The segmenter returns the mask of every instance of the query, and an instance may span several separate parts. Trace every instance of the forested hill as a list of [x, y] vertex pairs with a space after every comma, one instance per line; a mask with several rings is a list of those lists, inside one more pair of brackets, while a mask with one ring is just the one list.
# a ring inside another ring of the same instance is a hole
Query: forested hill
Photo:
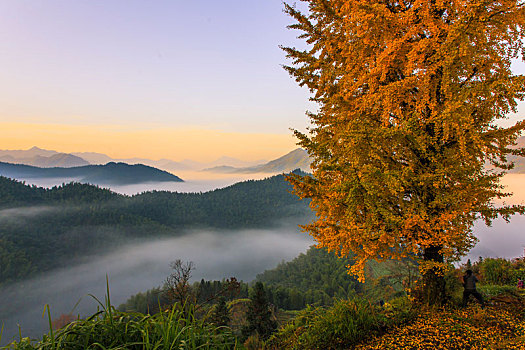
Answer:
[[356, 279], [348, 274], [348, 268], [345, 266], [353, 264], [352, 258], [338, 258], [334, 253], [330, 253], [325, 249], [320, 249], [313, 246], [308, 249], [306, 253], [302, 253], [291, 261], [280, 263], [276, 268], [265, 271], [257, 276], [256, 280], [264, 283], [268, 285], [280, 286], [286, 288], [296, 288], [302, 291], [307, 291], [313, 289], [320, 289], [323, 287], [327, 289], [332, 289], [332, 294], [336, 294], [341, 288], [347, 290], [349, 284], [353, 284], [357, 283]]
[[149, 182], [181, 182], [183, 180], [176, 176], [165, 171], [141, 164], [130, 165], [125, 163], [119, 163], [111, 162], [104, 165], [93, 165], [65, 168], [58, 167], [50, 168], [41, 168], [33, 166], [0, 162], [0, 175], [11, 178], [17, 179], [40, 178], [53, 178], [74, 179], [82, 183], [101, 184], [118, 184], [122, 185], [129, 184], [135, 184]]
[[268, 227], [286, 220], [298, 223], [311, 213], [307, 201], [301, 201], [289, 192], [290, 186], [280, 174], [263, 180], [242, 182], [225, 188], [203, 193], [146, 192], [132, 197], [116, 194], [108, 190], [90, 185], [74, 183], [48, 189], [25, 185], [26, 184], [0, 176], [0, 284], [54, 268], [90, 253], [101, 251], [135, 238], [150, 238], [183, 235], [189, 228], [203, 228], [228, 229]]
[[[358, 282], [353, 276], [349, 275], [346, 265], [353, 263], [351, 259], [342, 259], [324, 249], [319, 249], [312, 246], [303, 254], [288, 262], [283, 262], [273, 269], [267, 270], [257, 276], [256, 280], [251, 283], [259, 281], [264, 283], [267, 298], [269, 302], [280, 309], [289, 310], [300, 310], [309, 305], [327, 306], [333, 304], [334, 300], [354, 296], [358, 293], [363, 291], [364, 285]], [[118, 308], [124, 311], [137, 311], [146, 313], [150, 310], [157, 310], [159, 302], [163, 304], [170, 302], [163, 287], [151, 289], [145, 292], [137, 294], [131, 297]], [[208, 281], [202, 280], [191, 286], [198, 296], [199, 302], [205, 302], [210, 297], [226, 287], [223, 281]], [[241, 281], [239, 295], [229, 297], [231, 301], [235, 298], [248, 298], [250, 285]]]
[[123, 198], [123, 196], [106, 189], [91, 185], [86, 184], [74, 183], [74, 182], [60, 186], [56, 186], [50, 189], [34, 186], [27, 185], [23, 182], [0, 176], [0, 209], [18, 206], [24, 206], [45, 205], [62, 203], [66, 202], [79, 204], [80, 203], [101, 202], [117, 198]]
[[[321, 249], [312, 246], [305, 252], [290, 261], [281, 263], [274, 268], [257, 275], [255, 282], [261, 282], [265, 285], [267, 299], [272, 304], [280, 309], [289, 310], [303, 310], [307, 305], [326, 306], [332, 305], [335, 300], [352, 298], [358, 295], [365, 296], [372, 302], [378, 302], [382, 299], [387, 300], [404, 294], [404, 290], [400, 286], [407, 272], [406, 263], [390, 260], [379, 263], [371, 261], [367, 266], [367, 278], [365, 283], [359, 283], [354, 275], [349, 275], [347, 266], [354, 263], [352, 256], [341, 258], [323, 248]], [[161, 303], [168, 303], [163, 288], [155, 288], [148, 291], [130, 297], [127, 302], [119, 307], [123, 310], [146, 312], [156, 309], [160, 299]], [[225, 287], [222, 281], [202, 281], [192, 286], [199, 296], [200, 302], [204, 302], [207, 298]], [[248, 294], [249, 285], [242, 283], [239, 298], [245, 298]], [[417, 266], [411, 261], [410, 268], [412, 273], [416, 272]]]
[[335, 298], [347, 298], [361, 291], [365, 287], [349, 274], [346, 266], [354, 262], [349, 258], [342, 259], [324, 249], [310, 247], [307, 252], [288, 262], [283, 262], [273, 269], [265, 271], [257, 276], [256, 280], [264, 283], [272, 292], [270, 296], [272, 303], [284, 309], [301, 309], [310, 304], [330, 305]]

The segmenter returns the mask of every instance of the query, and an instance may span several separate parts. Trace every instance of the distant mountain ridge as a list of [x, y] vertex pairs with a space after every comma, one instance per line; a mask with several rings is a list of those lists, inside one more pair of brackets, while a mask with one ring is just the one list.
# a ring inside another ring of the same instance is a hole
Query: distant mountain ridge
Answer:
[[[0, 150], [0, 162], [30, 165], [40, 167], [75, 167], [87, 165], [102, 165], [111, 162], [123, 162], [129, 164], [141, 164], [167, 171], [199, 171], [224, 174], [240, 174], [263, 173], [274, 174], [288, 172], [298, 168], [306, 172], [311, 172], [310, 164], [312, 160], [304, 149], [298, 148], [283, 156], [265, 163], [244, 161], [234, 158], [224, 156], [212, 162], [205, 163], [187, 159], [180, 161], [175, 161], [168, 159], [161, 159], [155, 160], [144, 158], [131, 158], [115, 159], [101, 153], [89, 152], [60, 153], [55, 151], [33, 147], [28, 150]], [[508, 173], [525, 173], [525, 157], [508, 156], [509, 161], [515, 162], [515, 167]], [[518, 138], [516, 147], [525, 147], [525, 136]]]
[[[279, 173], [288, 172], [298, 168], [306, 172], [311, 172], [310, 163], [311, 165], [312, 159], [304, 149], [299, 148], [281, 157], [264, 164], [248, 167], [218, 166], [204, 169], [203, 171], [215, 173], [227, 174], [268, 173]], [[508, 156], [508, 161], [515, 164], [514, 168], [507, 172], [511, 174], [525, 174], [525, 157]], [[517, 139], [516, 147], [525, 147], [525, 135]]]
[[85, 159], [92, 164], [104, 164], [110, 161], [122, 162], [130, 164], [142, 164], [169, 171], [188, 170], [200, 170], [208, 166], [227, 164], [237, 166], [244, 166], [253, 165], [255, 162], [249, 162], [230, 157], [226, 157], [224, 156], [212, 162], [206, 163], [186, 159], [181, 161], [175, 161], [168, 159], [161, 159], [155, 160], [144, 158], [132, 157], [134, 158], [112, 158], [104, 154], [91, 152], [77, 152], [72, 154]]
[[121, 162], [129, 164], [141, 164], [167, 171], [173, 171], [200, 170], [207, 167], [222, 165], [241, 167], [252, 166], [264, 162], [264, 160], [254, 161], [246, 161], [230, 157], [223, 156], [211, 162], [202, 162], [186, 159], [179, 161], [175, 161], [168, 159], [161, 159], [155, 160], [144, 158], [135, 157], [129, 158], [113, 158], [103, 153], [91, 152], [82, 152], [62, 153], [52, 150], [45, 150], [35, 146], [27, 150], [0, 150], [0, 161], [17, 164], [22, 164], [40, 167], [74, 167], [88, 165], [103, 165], [112, 162]]
[[182, 182], [182, 179], [165, 171], [161, 170], [141, 164], [133, 165], [111, 162], [104, 165], [90, 165], [66, 168], [62, 167], [44, 168], [26, 165], [0, 162], [0, 175], [10, 178], [17, 179], [44, 178], [61, 178], [86, 183], [101, 185], [117, 185], [136, 184], [150, 182]]
[[183, 162], [178, 162], [171, 160], [167, 159], [151, 160], [153, 159], [140, 158], [136, 157], [132, 158], [112, 158], [106, 155], [101, 153], [91, 152], [74, 152], [73, 155], [80, 157], [86, 160], [91, 164], [96, 165], [101, 165], [106, 164], [109, 162], [120, 162], [132, 165], [137, 164], [141, 164], [165, 170], [175, 171], [180, 170], [188, 170], [192, 168]]
[[17, 164], [22, 164], [40, 167], [75, 167], [89, 165], [90, 163], [83, 158], [70, 154], [53, 151], [44, 150], [37, 147], [34, 147], [28, 150], [20, 150], [14, 151], [4, 150], [0, 150], [0, 161]]
[[42, 156], [47, 157], [60, 153], [52, 150], [45, 150], [35, 146], [27, 150], [0, 150], [0, 156], [7, 155], [9, 155], [15, 158], [31, 158], [37, 156]]
[[39, 155], [29, 158], [15, 158], [9, 155], [0, 156], [0, 161], [17, 164], [21, 164], [34, 166], [47, 168], [52, 167], [76, 167], [80, 166], [89, 165], [90, 163], [79, 157], [73, 155], [62, 153], [58, 153], [48, 157]]
[[311, 172], [310, 166], [311, 160], [306, 150], [299, 148], [287, 154], [264, 164], [248, 167], [244, 167], [240, 168], [228, 166], [220, 166], [204, 169], [203, 171], [219, 173], [276, 173], [289, 172], [295, 169], [300, 169], [306, 172]]

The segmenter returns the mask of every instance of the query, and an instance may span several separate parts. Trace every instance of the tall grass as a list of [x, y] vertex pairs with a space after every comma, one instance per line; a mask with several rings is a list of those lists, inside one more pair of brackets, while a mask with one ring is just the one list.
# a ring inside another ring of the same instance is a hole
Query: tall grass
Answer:
[[203, 319], [196, 319], [193, 306], [175, 304], [171, 307], [154, 315], [146, 315], [139, 313], [121, 312], [111, 305], [108, 288], [105, 303], [101, 303], [98, 299], [92, 296], [99, 303], [99, 311], [87, 319], [79, 319], [56, 331], [52, 330], [51, 313], [47, 304], [44, 310], [44, 315], [47, 311], [50, 330], [39, 342], [20, 336], [19, 340], [12, 343], [1, 349], [24, 350], [28, 349], [49, 350], [78, 350], [93, 349], [110, 350], [125, 349], [132, 350], [136, 349], [155, 350], [182, 349], [234, 349], [238, 348], [235, 336], [228, 327], [218, 327], [208, 323]]

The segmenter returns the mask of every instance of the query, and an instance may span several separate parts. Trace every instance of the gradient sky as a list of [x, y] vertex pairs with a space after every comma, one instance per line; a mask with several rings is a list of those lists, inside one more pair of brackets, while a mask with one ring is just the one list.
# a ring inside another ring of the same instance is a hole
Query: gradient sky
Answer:
[[[249, 160], [278, 157], [296, 147], [290, 128], [305, 130], [308, 124], [304, 111], [315, 108], [308, 100], [308, 92], [297, 85], [280, 66], [287, 61], [278, 46], [302, 45], [295, 32], [285, 28], [292, 21], [283, 13], [281, 0], [0, 0], [0, 145], [0, 149], [26, 149], [34, 146], [66, 152], [81, 151], [102, 152], [114, 157], [135, 157], [211, 160], [223, 155]], [[516, 69], [525, 73], [522, 63]]]
[[272, 158], [296, 148], [289, 128], [305, 129], [307, 122], [304, 112], [313, 106], [307, 102], [308, 92], [298, 86], [280, 66], [287, 61], [278, 45], [300, 45], [295, 33], [285, 28], [291, 21], [282, 11], [282, 0], [209, 0], [129, 1], [93, 0], [85, 1], [53, 0], [0, 0], [0, 128], [0, 149], [24, 149], [34, 145], [64, 151], [99, 151], [116, 157], [135, 156], [178, 159], [211, 159], [226, 155], [249, 159]]

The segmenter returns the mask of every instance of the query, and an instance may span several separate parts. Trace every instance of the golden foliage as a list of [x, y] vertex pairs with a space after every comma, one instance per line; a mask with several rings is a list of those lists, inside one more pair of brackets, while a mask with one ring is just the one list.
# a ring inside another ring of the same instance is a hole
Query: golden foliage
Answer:
[[[322, 246], [346, 256], [352, 250], [359, 260], [350, 270], [363, 278], [364, 262], [368, 259], [398, 258], [424, 254], [426, 248], [437, 248], [444, 260], [454, 260], [466, 252], [477, 242], [472, 233], [473, 222], [480, 217], [489, 222], [500, 214], [507, 219], [514, 213], [525, 211], [521, 206], [494, 207], [492, 199], [508, 196], [498, 181], [509, 166], [506, 159], [509, 154], [524, 155], [525, 150], [511, 148], [525, 125], [524, 120], [509, 128], [501, 128], [495, 123], [516, 109], [516, 99], [523, 99], [525, 91], [525, 76], [511, 74], [510, 61], [522, 55], [525, 18], [524, 1], [514, 0], [491, 1], [483, 0], [430, 1], [350, 0], [301, 0], [310, 6], [306, 15], [286, 4], [286, 11], [297, 21], [289, 28], [300, 30], [309, 47], [303, 51], [293, 48], [283, 48], [294, 63], [286, 68], [299, 84], [309, 88], [319, 106], [319, 112], [309, 114], [312, 124], [309, 135], [295, 132], [302, 146], [313, 156], [313, 177], [290, 176], [298, 196], [312, 199], [311, 206], [317, 213], [317, 221], [304, 227]], [[485, 164], [491, 164], [501, 171], [488, 171]]]

